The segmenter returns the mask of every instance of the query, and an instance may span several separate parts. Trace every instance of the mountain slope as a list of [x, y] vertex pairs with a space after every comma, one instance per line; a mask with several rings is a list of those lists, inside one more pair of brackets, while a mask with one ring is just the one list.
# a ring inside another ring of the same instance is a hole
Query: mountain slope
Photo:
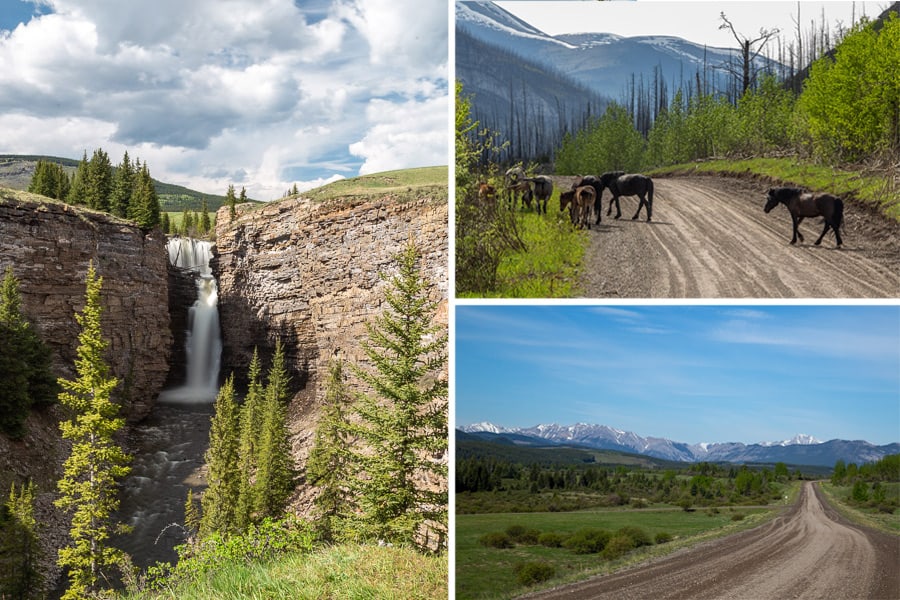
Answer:
[[690, 444], [669, 440], [665, 438], [647, 437], [605, 426], [580, 423], [573, 425], [544, 424], [526, 428], [505, 428], [489, 423], [480, 423], [459, 428], [468, 434], [486, 430], [511, 440], [516, 438], [518, 445], [537, 445], [541, 443], [566, 444], [584, 447], [634, 453], [669, 460], [684, 462], [709, 461], [713, 462], [764, 463], [783, 462], [796, 465], [833, 466], [838, 459], [859, 464], [876, 461], [889, 454], [900, 453], [900, 444], [896, 443], [878, 446], [865, 441], [831, 440], [823, 443], [810, 436], [801, 435], [787, 441], [746, 444], [738, 442]]

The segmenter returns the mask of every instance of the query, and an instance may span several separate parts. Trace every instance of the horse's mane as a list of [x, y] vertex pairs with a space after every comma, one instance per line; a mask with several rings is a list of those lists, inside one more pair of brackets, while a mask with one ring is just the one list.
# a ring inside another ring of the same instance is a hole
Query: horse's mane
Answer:
[[769, 194], [779, 201], [785, 201], [793, 198], [798, 197], [804, 193], [804, 190], [794, 187], [779, 187], [769, 189]]

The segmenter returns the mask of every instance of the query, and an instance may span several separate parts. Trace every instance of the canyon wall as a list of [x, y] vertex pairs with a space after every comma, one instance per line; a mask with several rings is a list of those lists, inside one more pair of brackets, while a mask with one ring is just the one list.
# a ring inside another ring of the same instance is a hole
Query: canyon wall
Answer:
[[145, 235], [134, 225], [109, 215], [70, 206], [27, 193], [0, 190], [0, 276], [10, 264], [20, 284], [23, 311], [53, 352], [53, 369], [57, 375], [67, 378], [75, 377], [74, 364], [80, 328], [73, 315], [84, 307], [85, 279], [90, 260], [103, 280], [101, 298], [103, 335], [110, 342], [105, 356], [113, 373], [120, 380], [114, 396], [123, 405], [123, 415], [133, 423], [148, 414], [166, 378], [172, 342], [169, 324], [166, 240], [158, 231]]
[[240, 205], [232, 222], [226, 207], [217, 212], [217, 249], [213, 267], [219, 286], [219, 308], [223, 339], [222, 375], [234, 372], [238, 380], [246, 373], [254, 348], [258, 347], [266, 373], [277, 335], [283, 342], [295, 394], [289, 410], [295, 460], [302, 464], [311, 445], [330, 359], [338, 355], [349, 363], [365, 364], [361, 343], [367, 339], [366, 326], [381, 312], [386, 283], [381, 276], [398, 273], [395, 257], [411, 240], [419, 248], [421, 273], [431, 284], [430, 296], [440, 304], [436, 320], [447, 325], [448, 275], [448, 202], [445, 188], [442, 193], [402, 201], [390, 196], [365, 199], [354, 198], [317, 203], [304, 199], [290, 199], [262, 206]]

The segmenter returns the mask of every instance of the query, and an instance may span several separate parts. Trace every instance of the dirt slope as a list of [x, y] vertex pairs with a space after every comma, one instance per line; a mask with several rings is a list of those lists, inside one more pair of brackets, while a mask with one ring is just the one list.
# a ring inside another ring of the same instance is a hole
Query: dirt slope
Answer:
[[796, 504], [785, 514], [761, 527], [676, 553], [660, 561], [619, 573], [528, 596], [529, 599], [692, 599], [814, 599], [835, 598], [858, 599], [900, 599], [900, 537], [859, 528], [843, 520], [825, 503], [817, 486], [806, 482]]
[[812, 245], [822, 230], [821, 219], [808, 219], [800, 226], [806, 242], [790, 246], [791, 224], [789, 213], [781, 205], [768, 214], [763, 213], [767, 184], [722, 177], [655, 179], [654, 220], [648, 224], [643, 213], [638, 221], [630, 220], [637, 207], [637, 197], [622, 198], [622, 218], [618, 221], [604, 214], [611, 195], [604, 191], [603, 222], [592, 229], [581, 284], [585, 297], [656, 298], [882, 298], [900, 296], [900, 225], [863, 206], [851, 202], [845, 206], [844, 247], [835, 250], [835, 239], [830, 231], [819, 247]]

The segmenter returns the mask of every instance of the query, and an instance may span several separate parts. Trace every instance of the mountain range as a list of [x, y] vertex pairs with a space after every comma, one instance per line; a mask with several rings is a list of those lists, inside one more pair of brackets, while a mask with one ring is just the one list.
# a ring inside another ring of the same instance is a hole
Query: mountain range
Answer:
[[543, 424], [525, 428], [506, 428], [487, 422], [460, 427], [461, 431], [494, 441], [501, 441], [526, 446], [567, 445], [632, 453], [681, 462], [696, 462], [701, 461], [743, 463], [770, 463], [783, 462], [796, 465], [833, 466], [837, 460], [859, 464], [876, 461], [887, 455], [900, 453], [900, 442], [879, 446], [860, 440], [852, 441], [836, 439], [824, 442], [806, 434], [800, 434], [789, 440], [751, 444], [736, 442], [688, 444], [657, 437], [648, 437], [602, 425], [580, 423], [573, 425]]

